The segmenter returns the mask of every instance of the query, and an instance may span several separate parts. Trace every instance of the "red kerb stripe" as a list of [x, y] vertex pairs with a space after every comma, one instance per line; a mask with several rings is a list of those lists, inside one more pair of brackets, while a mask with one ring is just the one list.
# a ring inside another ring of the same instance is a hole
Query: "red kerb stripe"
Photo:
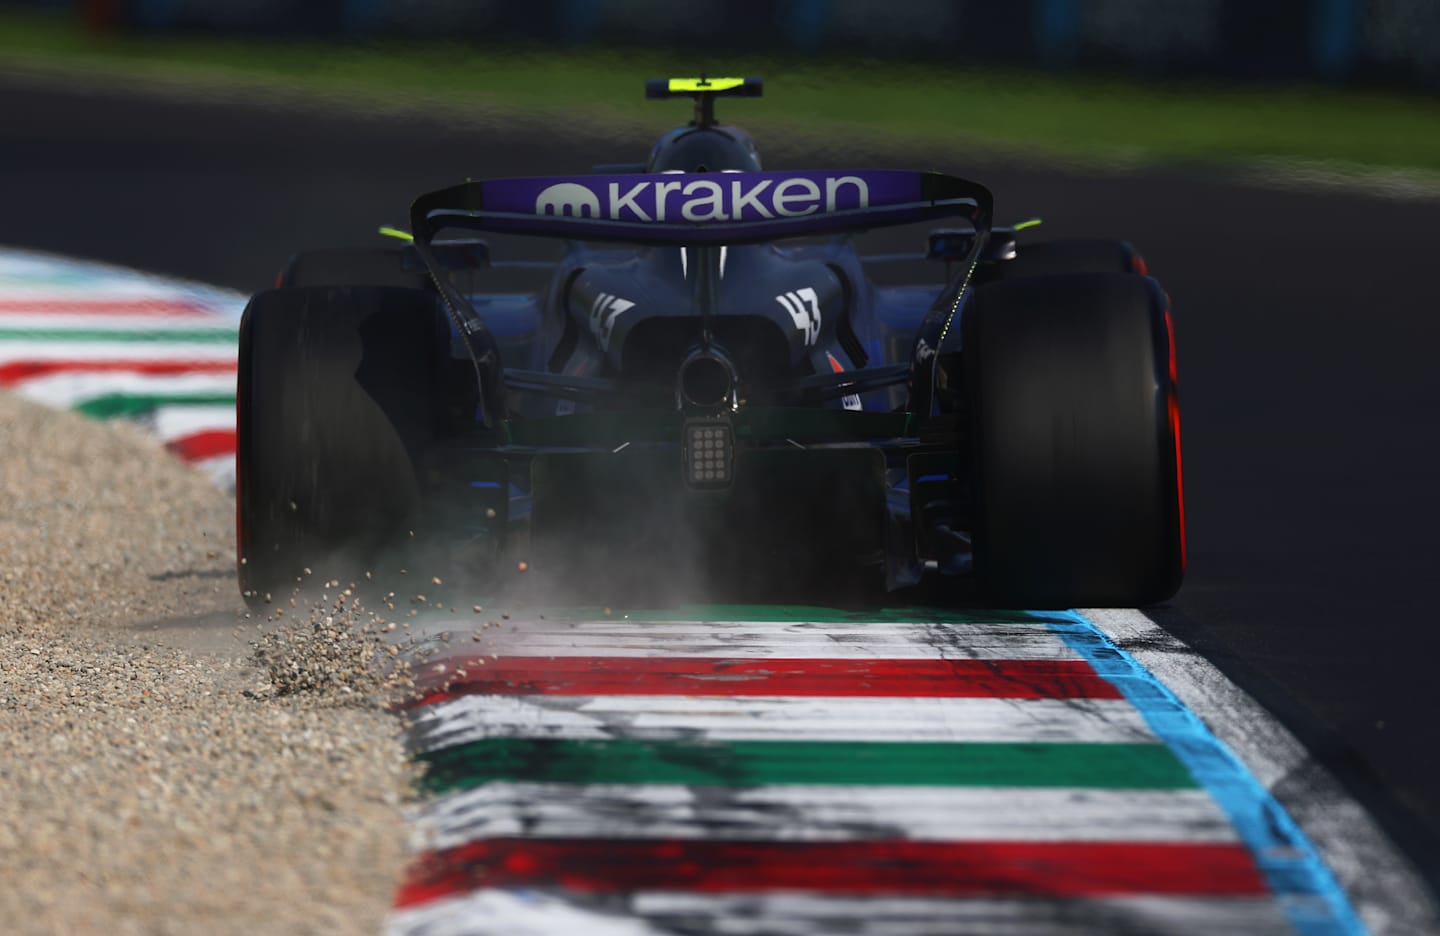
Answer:
[[120, 317], [215, 318], [215, 313], [192, 301], [183, 299], [138, 298], [122, 300], [33, 298], [0, 298], [0, 314], [65, 315], [115, 316]]
[[945, 697], [950, 698], [995, 697], [1022, 699], [1062, 698], [1119, 699], [1122, 694], [1083, 660], [1017, 660], [778, 659], [561, 657], [475, 657], [446, 661], [446, 673], [435, 673], [421, 691], [420, 705], [471, 694], [605, 695]]
[[212, 430], [176, 438], [167, 443], [167, 448], [183, 459], [189, 461], [195, 461], [217, 456], [236, 453], [236, 432], [232, 430]]
[[832, 843], [756, 841], [541, 839], [498, 838], [422, 855], [414, 862], [396, 897], [399, 908], [487, 887], [558, 887], [585, 893], [610, 893], [652, 889], [751, 893], [790, 890], [829, 894], [965, 897], [1000, 896], [1065, 897], [1128, 895], [1264, 895], [1268, 890], [1248, 851], [1241, 845], [1205, 843], [967, 842], [868, 841]]

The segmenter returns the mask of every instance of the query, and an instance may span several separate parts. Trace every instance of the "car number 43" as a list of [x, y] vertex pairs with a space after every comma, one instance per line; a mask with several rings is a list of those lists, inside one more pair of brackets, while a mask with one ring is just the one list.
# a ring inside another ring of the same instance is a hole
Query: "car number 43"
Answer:
[[821, 328], [822, 317], [817, 293], [814, 288], [806, 287], [776, 296], [775, 298], [790, 315], [797, 329], [804, 336], [804, 345], [808, 347], [813, 346], [817, 343]]

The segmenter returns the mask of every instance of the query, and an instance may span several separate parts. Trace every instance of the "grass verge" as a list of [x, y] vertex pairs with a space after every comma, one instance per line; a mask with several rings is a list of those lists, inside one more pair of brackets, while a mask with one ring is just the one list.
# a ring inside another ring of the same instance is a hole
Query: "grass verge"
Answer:
[[1293, 162], [1334, 167], [1343, 173], [1401, 169], [1440, 174], [1440, 98], [1309, 86], [1177, 84], [901, 63], [735, 57], [706, 60], [649, 49], [480, 47], [401, 40], [362, 45], [185, 35], [94, 35], [64, 16], [0, 10], [0, 68], [199, 87], [232, 85], [353, 99], [357, 106], [410, 106], [418, 101], [482, 111], [538, 110], [546, 117], [652, 123], [658, 129], [677, 120], [676, 108], [642, 100], [641, 79], [701, 70], [765, 75], [767, 99], [726, 104], [725, 117], [760, 131], [781, 127], [810, 136], [849, 134], [897, 147], [964, 148], [1096, 164]]

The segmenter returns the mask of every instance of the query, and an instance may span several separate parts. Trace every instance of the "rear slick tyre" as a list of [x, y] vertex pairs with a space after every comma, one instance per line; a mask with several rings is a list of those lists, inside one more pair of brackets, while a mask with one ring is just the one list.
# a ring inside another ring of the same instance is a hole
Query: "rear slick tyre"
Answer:
[[311, 288], [276, 289], [255, 295], [241, 320], [237, 420], [237, 533], [241, 592], [252, 607], [291, 594], [307, 575], [360, 576], [384, 550], [405, 540], [421, 502], [417, 460], [433, 445], [439, 430], [437, 361], [448, 335], [431, 296], [403, 288]]
[[1148, 605], [1168, 599], [1180, 587], [1185, 559], [1178, 414], [1173, 345], [1167, 298], [1154, 279], [1128, 274], [1072, 274], [1001, 283], [979, 287], [963, 316], [964, 368], [971, 413], [976, 484], [975, 569], [983, 595], [1006, 605], [1037, 608]]

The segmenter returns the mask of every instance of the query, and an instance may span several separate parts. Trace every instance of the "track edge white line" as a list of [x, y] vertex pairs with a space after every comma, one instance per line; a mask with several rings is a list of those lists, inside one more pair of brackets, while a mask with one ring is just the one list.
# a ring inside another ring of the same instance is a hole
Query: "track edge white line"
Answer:
[[1084, 617], [1168, 688], [1241, 762], [1287, 812], [1318, 851], [1368, 929], [1377, 936], [1397, 936], [1414, 933], [1440, 933], [1440, 910], [1418, 873], [1381, 830], [1375, 821], [1279, 721], [1196, 651], [1136, 609], [1076, 609]]

